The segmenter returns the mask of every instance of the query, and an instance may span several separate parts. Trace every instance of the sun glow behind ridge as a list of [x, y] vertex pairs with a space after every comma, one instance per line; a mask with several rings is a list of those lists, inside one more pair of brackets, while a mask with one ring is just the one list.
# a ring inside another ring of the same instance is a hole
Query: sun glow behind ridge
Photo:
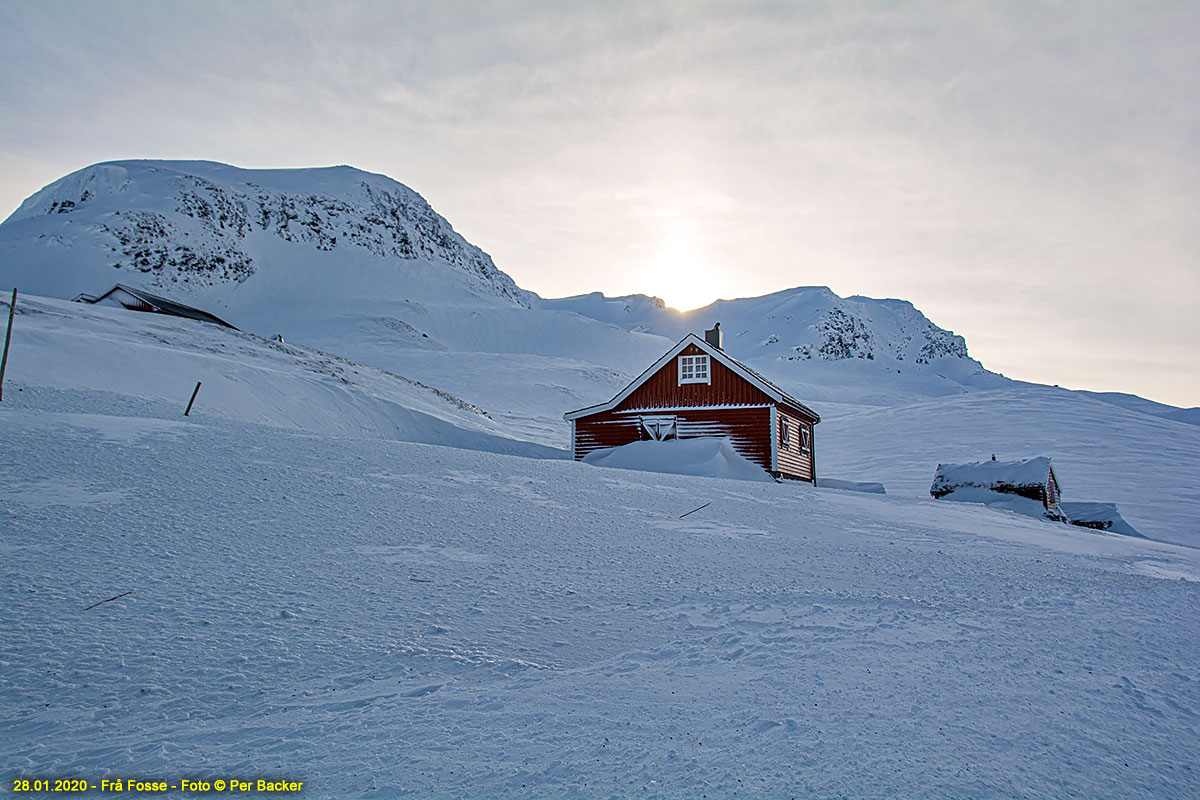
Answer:
[[654, 256], [646, 266], [640, 277], [641, 291], [662, 298], [669, 306], [681, 311], [687, 311], [707, 305], [719, 298], [730, 289], [730, 282], [726, 273], [713, 267], [705, 256], [694, 237], [688, 231], [676, 229], [670, 233]]

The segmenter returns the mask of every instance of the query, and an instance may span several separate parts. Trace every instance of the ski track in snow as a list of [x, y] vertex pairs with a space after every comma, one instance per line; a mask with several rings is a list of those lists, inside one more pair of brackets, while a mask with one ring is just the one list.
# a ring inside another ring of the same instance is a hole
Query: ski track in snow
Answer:
[[1200, 795], [1200, 551], [1068, 528], [997, 512], [927, 500], [614, 470], [418, 444], [325, 436], [202, 417], [185, 423], [153, 404], [110, 402], [98, 415], [94, 395], [8, 386], [1, 414], [3, 502], [2, 760], [12, 774], [101, 777], [266, 775], [305, 780], [309, 796], [506, 797], [694, 797], [763, 796], [1184, 797]]

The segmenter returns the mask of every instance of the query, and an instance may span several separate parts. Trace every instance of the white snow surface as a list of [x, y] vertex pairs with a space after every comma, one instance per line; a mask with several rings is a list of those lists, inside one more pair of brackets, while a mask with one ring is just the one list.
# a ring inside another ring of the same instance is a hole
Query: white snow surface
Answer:
[[655, 441], [637, 441], [622, 446], [592, 451], [581, 460], [594, 466], [751, 481], [774, 481], [772, 477], [763, 469], [736, 452], [731, 441], [724, 438], [700, 438]]
[[957, 502], [983, 504], [991, 508], [1007, 511], [1039, 519], [1047, 518], [1046, 509], [1040, 501], [1017, 495], [974, 486], [963, 486], [946, 493], [937, 499], [946, 502]]
[[[258, 424], [199, 411], [184, 420], [174, 388], [158, 398], [35, 384], [26, 364], [4, 386], [0, 584], [5, 610], [0, 627], [0, 759], [11, 775], [160, 778], [258, 776], [302, 780], [310, 797], [869, 797], [1180, 798], [1200, 795], [1200, 625], [1200, 550], [1112, 535], [923, 498], [828, 491], [797, 483], [760, 483], [595, 468], [585, 464]], [[277, 366], [289, 381], [300, 367]]]
[[[522, 293], [403, 187], [347, 168], [252, 175], [220, 165], [124, 163], [93, 168], [46, 190], [0, 227], [0, 273], [22, 289], [0, 411], [0, 588], [6, 604], [0, 632], [0, 758], [14, 776], [267, 776], [305, 780], [310, 797], [913, 797], [1187, 797], [1200, 795], [1200, 625], [1200, 429], [1165, 408], [1011, 382], [952, 352], [918, 364], [921, 346], [892, 358], [879, 348], [924, 330], [911, 305], [798, 290], [740, 304], [746, 319], [773, 314], [781, 339], [754, 343], [722, 308], [729, 350], [822, 414], [815, 439], [820, 474], [889, 487], [887, 496], [783, 484], [604, 469], [565, 460], [563, 411], [607, 400], [679, 338], [665, 329], [636, 331]], [[1066, 498], [1113, 500], [1153, 542], [1036, 520], [927, 496], [937, 462], [978, 460], [994, 452], [1006, 460], [1051, 455]], [[142, 274], [151, 289], [226, 317], [246, 333], [186, 320], [62, 302]], [[847, 345], [849, 357], [794, 359], [775, 350], [822, 342]], [[136, 267], [162, 250], [192, 271]], [[376, 224], [364, 181], [396, 216]], [[238, 234], [238, 206], [268, 211], [266, 228], [250, 213]], [[404, 231], [415, 251], [403, 257], [371, 248], [401, 246]], [[126, 255], [117, 232], [149, 236]], [[191, 417], [181, 416], [196, 380], [203, 383]], [[166, 219], [162, 236], [143, 211]]]
[[819, 472], [855, 480], [883, 481], [890, 495], [927, 496], [938, 463], [971, 462], [995, 453], [1000, 461], [1018, 460], [1043, 455], [1051, 456], [1064, 501], [1113, 501], [1136, 531], [1149, 538], [1200, 547], [1200, 427], [1131, 410], [1052, 387], [1028, 386], [1009, 389], [974, 392], [891, 406], [817, 406], [824, 418], [815, 431]]
[[825, 488], [876, 494], [886, 494], [886, 489], [883, 483], [854, 481], [818, 476], [815, 485], [820, 488]]
[[1090, 523], [1102, 525], [1104, 530], [1134, 536], [1142, 535], [1124, 520], [1117, 507], [1114, 503], [1086, 501], [1062, 502], [1062, 510], [1074, 524], [1085, 524]]

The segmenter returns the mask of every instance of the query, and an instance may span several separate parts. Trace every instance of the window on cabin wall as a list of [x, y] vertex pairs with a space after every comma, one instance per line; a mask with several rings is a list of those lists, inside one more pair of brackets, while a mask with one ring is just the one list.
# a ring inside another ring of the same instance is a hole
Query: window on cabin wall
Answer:
[[677, 417], [661, 415], [659, 416], [643, 416], [638, 418], [643, 431], [649, 439], [660, 441], [677, 438], [678, 434]]
[[779, 445], [781, 449], [786, 449], [790, 447], [790, 426], [788, 420], [782, 416], [779, 420]]
[[678, 361], [678, 381], [680, 385], [687, 384], [702, 383], [707, 384], [711, 383], [710, 372], [710, 356], [704, 355], [679, 356]]
[[810, 452], [812, 448], [812, 437], [811, 430], [808, 425], [802, 423], [800, 427], [801, 441], [801, 448], [803, 452]]

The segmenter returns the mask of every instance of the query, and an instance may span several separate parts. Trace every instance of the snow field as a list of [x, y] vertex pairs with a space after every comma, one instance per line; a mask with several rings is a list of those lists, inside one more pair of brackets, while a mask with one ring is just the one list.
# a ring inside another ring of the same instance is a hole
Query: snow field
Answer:
[[[1200, 742], [1200, 551], [1059, 526], [971, 506], [777, 484], [640, 473], [396, 441], [323, 435], [209, 417], [182, 420], [171, 404], [15, 383], [0, 408], [3, 539], [2, 760], [11, 773], [102, 776], [256, 775], [305, 781], [310, 796], [508, 797], [949, 796], [998, 797], [1186, 797], [1200, 793], [1195, 753]], [[83, 612], [89, 605], [127, 590], [133, 593]]]
[[817, 458], [820, 473], [841, 478], [883, 481], [889, 494], [927, 496], [938, 464], [987, 460], [993, 452], [1002, 461], [1041, 456], [1051, 456], [1065, 502], [1096, 501], [1114, 502], [1131, 526], [1146, 537], [1200, 548], [1200, 427], [1131, 410], [1053, 387], [1030, 386], [962, 394], [894, 407], [840, 413], [824, 418], [817, 430]]

